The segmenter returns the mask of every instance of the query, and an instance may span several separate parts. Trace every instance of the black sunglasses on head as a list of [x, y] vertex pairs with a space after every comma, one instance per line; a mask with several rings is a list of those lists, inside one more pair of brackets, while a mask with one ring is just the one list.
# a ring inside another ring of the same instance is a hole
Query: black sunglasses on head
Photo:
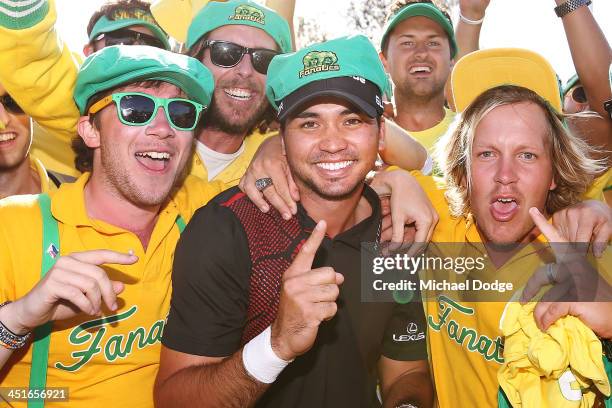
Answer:
[[210, 48], [210, 55], [211, 61], [214, 65], [225, 68], [230, 68], [238, 65], [241, 61], [245, 54], [250, 54], [253, 68], [261, 74], [266, 75], [268, 67], [273, 57], [281, 53], [274, 50], [259, 48], [247, 48], [231, 42], [214, 40], [210, 40], [205, 42], [203, 47], [198, 55], [198, 59], [202, 60], [202, 56], [206, 48]]
[[16, 114], [24, 114], [23, 110], [9, 94], [5, 94], [5, 95], [0, 96], [0, 102], [4, 107], [5, 109], [11, 113]]
[[154, 36], [131, 30], [126, 28], [100, 34], [95, 40], [105, 39], [105, 46], [122, 45], [149, 45], [158, 48], [165, 49], [165, 47], [161, 40]]

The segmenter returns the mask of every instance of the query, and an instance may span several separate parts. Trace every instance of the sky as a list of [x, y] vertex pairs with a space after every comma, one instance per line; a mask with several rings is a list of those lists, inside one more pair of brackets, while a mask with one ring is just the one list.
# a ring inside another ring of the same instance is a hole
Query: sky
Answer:
[[[553, 0], [491, 0], [481, 34], [481, 48], [506, 47], [528, 48], [539, 53], [548, 59], [559, 75], [565, 81], [575, 73], [561, 20], [557, 18], [553, 10], [555, 4]], [[58, 15], [57, 29], [72, 51], [80, 51], [87, 40], [86, 33], [86, 25], [91, 15], [105, 0], [56, 0]], [[296, 15], [316, 19], [321, 27], [333, 37], [351, 33], [344, 22], [346, 9], [351, 0], [296, 0]], [[592, 10], [609, 43], [612, 39], [612, 0], [593, 0]], [[457, 21], [456, 9], [452, 20]]]

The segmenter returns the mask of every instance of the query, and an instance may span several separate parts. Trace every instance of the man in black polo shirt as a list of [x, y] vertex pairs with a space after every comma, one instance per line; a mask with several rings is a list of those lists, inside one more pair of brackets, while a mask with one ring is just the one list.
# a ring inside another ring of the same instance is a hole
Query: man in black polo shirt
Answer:
[[[157, 406], [302, 407], [362, 407], [381, 406], [376, 396], [376, 382], [379, 378], [385, 407], [431, 406], [432, 391], [423, 339], [397, 343], [411, 321], [424, 328], [423, 315], [411, 316], [408, 308], [394, 303], [361, 303], [361, 243], [380, 241], [381, 213], [378, 195], [362, 181], [372, 168], [383, 133], [381, 123], [383, 95], [388, 92], [388, 81], [375, 49], [363, 35], [337, 39], [274, 58], [270, 66], [267, 87], [268, 98], [278, 111], [285, 154], [302, 199], [296, 217], [285, 221], [277, 211], [263, 213], [236, 188], [228, 190], [196, 213], [180, 240], [175, 256], [171, 309], [164, 335], [160, 369], [156, 383], [155, 396]], [[397, 182], [405, 182], [403, 172], [397, 172]]]

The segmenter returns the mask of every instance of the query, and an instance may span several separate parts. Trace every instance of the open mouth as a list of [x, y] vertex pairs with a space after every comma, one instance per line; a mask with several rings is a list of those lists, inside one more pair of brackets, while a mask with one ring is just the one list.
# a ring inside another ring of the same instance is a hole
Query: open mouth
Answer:
[[491, 203], [491, 213], [494, 219], [498, 221], [508, 221], [514, 217], [519, 208], [519, 204], [515, 198], [511, 197], [499, 197]]
[[7, 143], [12, 141], [16, 139], [17, 135], [17, 133], [13, 132], [8, 132], [0, 134], [0, 143]]
[[409, 70], [410, 74], [428, 74], [432, 72], [432, 68], [429, 66], [414, 66]]
[[250, 90], [239, 88], [225, 88], [224, 91], [226, 95], [234, 99], [236, 99], [242, 101], [250, 100], [252, 98], [253, 94]]
[[342, 170], [354, 164], [356, 162], [353, 160], [348, 160], [350, 161], [332, 162], [324, 162], [316, 163], [317, 167], [318, 167], [324, 170], [331, 171], [335, 171]]
[[166, 169], [171, 157], [170, 153], [166, 152], [153, 151], [135, 152], [135, 157], [139, 163], [149, 170], [158, 172], [163, 171]]

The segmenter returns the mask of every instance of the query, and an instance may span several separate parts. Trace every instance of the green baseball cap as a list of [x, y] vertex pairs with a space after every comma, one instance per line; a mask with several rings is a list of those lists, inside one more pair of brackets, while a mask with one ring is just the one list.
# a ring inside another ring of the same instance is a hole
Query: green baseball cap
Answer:
[[251, 1], [239, 0], [231, 0], [226, 2], [211, 1], [195, 16], [189, 27], [187, 37], [186, 47], [189, 49], [201, 38], [208, 33], [220, 27], [228, 25], [245, 25], [261, 29], [274, 39], [282, 53], [292, 52], [291, 33], [287, 21], [273, 10], [257, 3]]
[[573, 87], [579, 82], [579, 78], [577, 74], [575, 74], [570, 78], [568, 80], [562, 88], [562, 96], [565, 97], [565, 96], [569, 90]]
[[107, 47], [89, 56], [84, 62], [78, 74], [74, 92], [74, 99], [81, 115], [85, 115], [90, 98], [99, 93], [126, 84], [147, 80], [158, 80], [170, 83], [180, 88], [187, 94], [188, 98], [205, 106], [209, 106], [214, 88], [214, 80], [209, 70], [194, 58], [153, 47], [141, 45], [123, 46], [119, 45]]
[[133, 15], [128, 16], [124, 13], [117, 13], [114, 20], [113, 18], [112, 20], [105, 16], [100, 17], [93, 27], [88, 39], [92, 41], [102, 34], [133, 26], [142, 26], [148, 28], [156, 38], [160, 40], [164, 46], [166, 50], [170, 50], [171, 47], [166, 34], [157, 24], [150, 13], [140, 12], [142, 13], [132, 13]]
[[392, 30], [401, 22], [411, 17], [421, 16], [426, 17], [434, 21], [441, 26], [446, 33], [448, 37], [451, 50], [451, 58], [455, 57], [457, 53], [457, 47], [453, 27], [451, 22], [437, 6], [431, 3], [413, 3], [405, 6], [400, 9], [394, 14], [388, 18], [383, 30], [383, 35], [381, 41], [381, 48], [382, 50]]
[[381, 115], [383, 111], [383, 96], [391, 97], [391, 88], [381, 61], [373, 44], [363, 34], [354, 36], [342, 37], [325, 42], [314, 44], [295, 53], [276, 55], [269, 66], [266, 88], [267, 97], [272, 105], [278, 112], [278, 119], [282, 120], [296, 108], [312, 98], [319, 96], [336, 96], [344, 98], [358, 107], [371, 117]]

